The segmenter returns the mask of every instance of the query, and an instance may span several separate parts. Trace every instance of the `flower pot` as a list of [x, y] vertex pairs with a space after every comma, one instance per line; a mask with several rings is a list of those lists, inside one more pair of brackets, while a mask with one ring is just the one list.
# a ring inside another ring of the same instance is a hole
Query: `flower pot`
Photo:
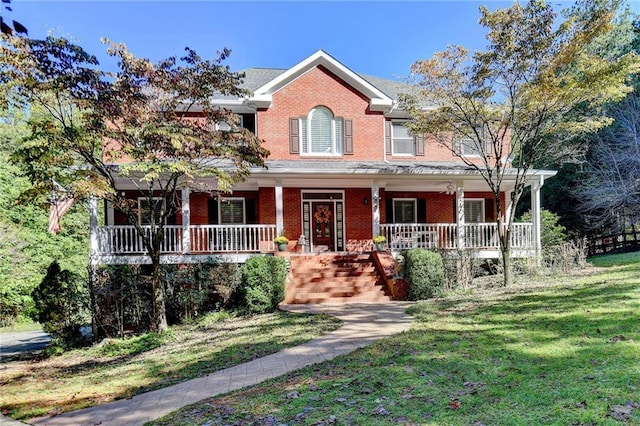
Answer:
[[286, 251], [287, 247], [288, 244], [286, 243], [281, 243], [277, 245], [278, 247], [278, 251], [282, 251], [280, 252]]
[[384, 251], [385, 247], [385, 243], [379, 243], [375, 244], [376, 251]]

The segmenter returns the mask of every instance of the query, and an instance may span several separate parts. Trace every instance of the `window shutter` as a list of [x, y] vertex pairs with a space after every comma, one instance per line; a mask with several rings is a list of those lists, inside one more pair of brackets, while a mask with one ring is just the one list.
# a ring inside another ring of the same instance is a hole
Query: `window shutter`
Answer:
[[245, 198], [245, 208], [246, 222], [249, 224], [258, 224], [257, 217], [257, 200], [253, 198]]
[[415, 155], [418, 156], [424, 156], [425, 154], [425, 150], [424, 137], [420, 136], [414, 136], [415, 150]]
[[385, 201], [385, 215], [386, 217], [385, 222], [388, 223], [394, 223], [393, 208], [393, 200], [390, 198], [386, 198]]
[[353, 155], [353, 124], [351, 119], [345, 119], [344, 124], [343, 143], [344, 141], [343, 153], [346, 155]]
[[462, 151], [461, 143], [460, 139], [459, 139], [454, 136], [452, 141], [453, 155], [456, 156], [461, 156], [461, 149]]
[[427, 221], [426, 200], [424, 199], [418, 199], [417, 202], [417, 218], [416, 222], [421, 223], [426, 223]]
[[208, 223], [211, 224], [217, 224], [219, 223], [218, 212], [218, 203], [217, 198], [209, 198], [208, 203]]
[[385, 150], [386, 154], [391, 155], [392, 153], [392, 139], [391, 141], [392, 135], [392, 125], [391, 121], [385, 121]]
[[290, 153], [293, 154], [300, 154], [300, 137], [299, 118], [289, 118], [289, 127], [290, 133], [289, 131]]
[[491, 140], [485, 140], [484, 143], [484, 153], [486, 157], [492, 157], [494, 153], [493, 146], [493, 144]]
[[494, 216], [494, 212], [495, 202], [493, 199], [486, 199], [485, 202], [485, 222], [492, 222], [495, 220]]

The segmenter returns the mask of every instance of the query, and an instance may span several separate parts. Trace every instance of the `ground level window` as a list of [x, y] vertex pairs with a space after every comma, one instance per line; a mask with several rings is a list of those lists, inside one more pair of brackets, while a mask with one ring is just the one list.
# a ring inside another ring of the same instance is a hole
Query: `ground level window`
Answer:
[[393, 223], [416, 223], [416, 199], [393, 199]]
[[220, 220], [220, 224], [245, 224], [245, 202], [244, 198], [221, 198], [219, 205], [220, 212], [219, 216]]
[[477, 223], [484, 222], [484, 200], [478, 199], [470, 199], [464, 201], [464, 212], [465, 222], [470, 223]]
[[140, 225], [150, 225], [152, 222], [152, 217], [154, 225], [159, 223], [162, 209], [167, 205], [164, 199], [160, 197], [154, 197], [150, 198], [142, 197], [138, 197], [138, 217]]

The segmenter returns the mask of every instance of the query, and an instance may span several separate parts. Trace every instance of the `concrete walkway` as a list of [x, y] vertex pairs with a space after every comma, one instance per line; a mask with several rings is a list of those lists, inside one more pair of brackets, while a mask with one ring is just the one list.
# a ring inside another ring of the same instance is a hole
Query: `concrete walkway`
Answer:
[[180, 408], [207, 398], [257, 384], [265, 380], [277, 377], [301, 368], [328, 360], [366, 346], [378, 339], [402, 332], [410, 326], [412, 318], [404, 313], [411, 302], [388, 302], [383, 304], [372, 303], [329, 305], [283, 305], [283, 309], [294, 312], [309, 313], [326, 313], [337, 317], [343, 321], [343, 326], [337, 330], [312, 341], [259, 359], [165, 388], [138, 395], [130, 399], [124, 399], [101, 405], [56, 416], [31, 419], [31, 425], [125, 425], [129, 426], [142, 424], [170, 413]]

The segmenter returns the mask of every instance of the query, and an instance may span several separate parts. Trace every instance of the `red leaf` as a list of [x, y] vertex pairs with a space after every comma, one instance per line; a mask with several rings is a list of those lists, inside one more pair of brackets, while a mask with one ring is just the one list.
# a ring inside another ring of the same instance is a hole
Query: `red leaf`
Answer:
[[455, 399], [449, 403], [449, 407], [452, 409], [459, 409], [461, 405], [461, 401], [457, 399]]

